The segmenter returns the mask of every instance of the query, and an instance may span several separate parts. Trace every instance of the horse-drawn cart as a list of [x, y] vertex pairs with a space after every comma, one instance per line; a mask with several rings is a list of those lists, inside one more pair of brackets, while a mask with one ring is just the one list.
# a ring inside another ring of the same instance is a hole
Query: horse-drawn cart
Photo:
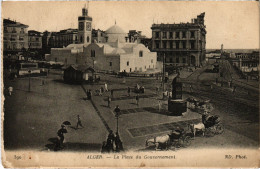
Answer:
[[203, 116], [202, 119], [202, 120], [205, 126], [205, 135], [208, 136], [213, 136], [217, 134], [222, 134], [224, 131], [224, 127], [220, 120], [220, 117], [216, 115], [214, 116], [207, 117], [209, 118], [206, 120], [205, 121]]
[[187, 131], [182, 131], [181, 133], [176, 135], [173, 131], [171, 134], [163, 135], [164, 136], [159, 136], [152, 138], [146, 140], [146, 147], [154, 146], [155, 144], [155, 150], [162, 149], [160, 150], [165, 149], [167, 150], [172, 148], [173, 145], [174, 147], [175, 148], [186, 147], [190, 146], [191, 142], [191, 135], [193, 134]]

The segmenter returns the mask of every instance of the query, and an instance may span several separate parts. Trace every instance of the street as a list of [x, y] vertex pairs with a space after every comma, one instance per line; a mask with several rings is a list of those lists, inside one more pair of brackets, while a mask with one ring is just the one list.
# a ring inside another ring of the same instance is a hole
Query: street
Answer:
[[[37, 77], [31, 78], [31, 92], [28, 91], [28, 78], [19, 78], [13, 81], [5, 80], [5, 88], [12, 86], [14, 91], [12, 96], [6, 96], [4, 107], [5, 111], [4, 130], [5, 149], [9, 150], [16, 149], [36, 149], [42, 151], [53, 151], [54, 141], [57, 136], [57, 132], [63, 121], [69, 121], [73, 124], [67, 127], [68, 132], [65, 136], [65, 147], [63, 151], [100, 151], [103, 141], [106, 141], [109, 130], [116, 131], [116, 119], [114, 109], [118, 104], [121, 110], [121, 114], [118, 121], [119, 125], [119, 133], [124, 146], [125, 150], [142, 151], [151, 151], [151, 148], [145, 149], [145, 140], [159, 135], [163, 135], [169, 132], [178, 126], [188, 130], [188, 124], [201, 122], [201, 114], [188, 109], [188, 111], [181, 116], [170, 116], [167, 112], [167, 100], [162, 100], [162, 93], [156, 94], [156, 87], [161, 85], [161, 81], [154, 78], [138, 78], [128, 77], [124, 83], [122, 78], [118, 78], [112, 75], [102, 74], [99, 84], [70, 85], [63, 82], [61, 74], [51, 73], [48, 77]], [[203, 137], [199, 135], [192, 139], [192, 143], [188, 148], [216, 147], [227, 148], [257, 148], [258, 144], [259, 129], [258, 118], [258, 94], [254, 92], [249, 96], [246, 90], [258, 90], [247, 85], [238, 85], [237, 92], [233, 93], [226, 83], [223, 87], [215, 83], [216, 73], [209, 73], [205, 71], [210, 65], [198, 69], [186, 76], [182, 78], [183, 84], [183, 98], [185, 99], [191, 96], [204, 100], [209, 99], [214, 108], [211, 114], [220, 116], [222, 122], [225, 128], [225, 133], [211, 137]], [[133, 88], [137, 83], [145, 88], [145, 93], [140, 95], [139, 105], [137, 105], [135, 99], [136, 93], [131, 92], [129, 97], [127, 91], [127, 87]], [[109, 91], [100, 96], [95, 96], [95, 90], [103, 86], [107, 82]], [[228, 67], [228, 63], [225, 60], [221, 65], [226, 72], [224, 82], [228, 79], [231, 67]], [[77, 115], [80, 115], [84, 128], [76, 130]], [[107, 105], [107, 98], [110, 94], [112, 88], [114, 91], [110, 109]], [[86, 90], [92, 89], [93, 95], [92, 100], [86, 100]], [[162, 101], [162, 110], [158, 111], [158, 102]], [[43, 78], [45, 79], [45, 85], [41, 83]], [[193, 91], [188, 88], [191, 83]], [[171, 80], [165, 85], [170, 86]], [[181, 152], [181, 148], [176, 150]]]

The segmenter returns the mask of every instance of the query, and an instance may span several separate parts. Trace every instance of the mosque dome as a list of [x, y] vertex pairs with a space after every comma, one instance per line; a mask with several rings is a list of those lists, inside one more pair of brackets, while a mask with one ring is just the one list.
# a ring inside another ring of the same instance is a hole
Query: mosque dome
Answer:
[[120, 27], [115, 24], [115, 25], [112, 26], [105, 31], [107, 34], [126, 34], [124, 30]]

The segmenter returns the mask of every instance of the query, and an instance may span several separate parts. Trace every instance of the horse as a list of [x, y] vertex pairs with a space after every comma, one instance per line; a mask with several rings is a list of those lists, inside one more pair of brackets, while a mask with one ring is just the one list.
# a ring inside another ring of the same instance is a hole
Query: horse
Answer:
[[190, 124], [189, 126], [191, 130], [191, 132], [193, 133], [194, 139], [197, 131], [202, 131], [202, 135], [204, 136], [205, 132], [205, 125], [202, 123], [199, 123], [195, 124]]
[[146, 147], [150, 146], [149, 145], [149, 143], [155, 144], [155, 150], [158, 150], [159, 149], [159, 145], [165, 145], [166, 147], [166, 149], [168, 149], [168, 145], [170, 145], [170, 135], [166, 134], [168, 135], [153, 137], [155, 138], [147, 139], [146, 142]]

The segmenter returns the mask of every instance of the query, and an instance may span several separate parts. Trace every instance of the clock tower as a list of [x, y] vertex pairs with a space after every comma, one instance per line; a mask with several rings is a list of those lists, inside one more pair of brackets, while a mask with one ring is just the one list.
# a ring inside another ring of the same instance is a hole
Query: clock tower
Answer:
[[88, 8], [86, 8], [86, 5], [82, 10], [82, 16], [79, 16], [78, 19], [78, 43], [81, 44], [89, 44], [91, 43], [92, 29], [92, 17], [88, 16]]

